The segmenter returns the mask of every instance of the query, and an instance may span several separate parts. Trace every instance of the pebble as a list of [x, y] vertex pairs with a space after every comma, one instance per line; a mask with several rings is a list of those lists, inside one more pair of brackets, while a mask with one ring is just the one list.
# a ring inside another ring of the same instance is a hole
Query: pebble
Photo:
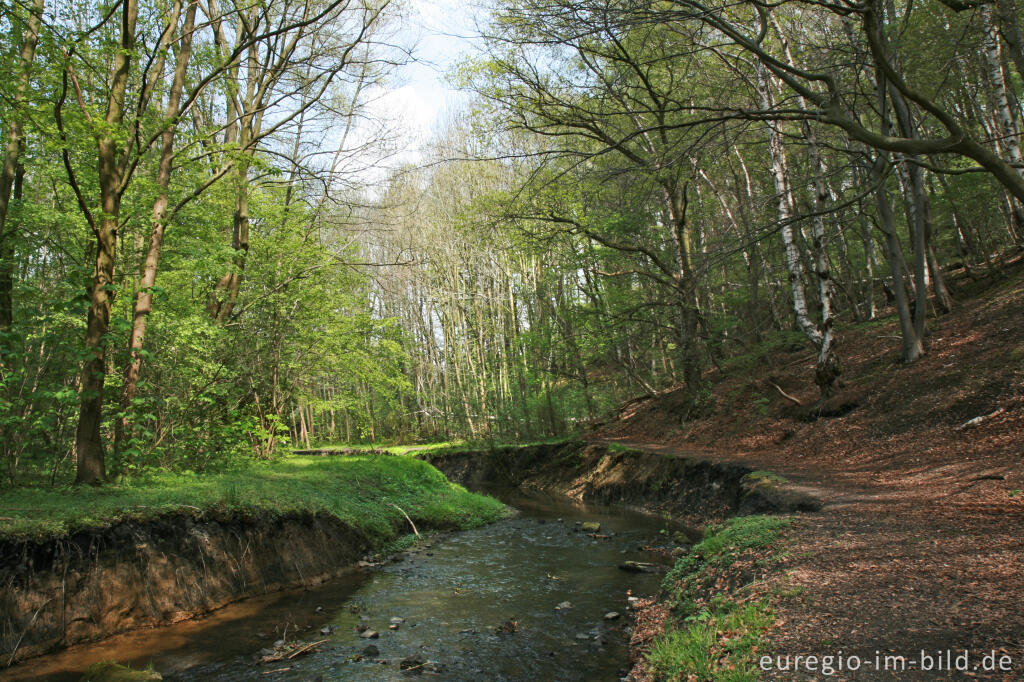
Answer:
[[399, 625], [405, 622], [406, 619], [402, 617], [392, 617], [389, 622], [392, 624]]
[[563, 610], [572, 608], [572, 604], [568, 601], [564, 601], [555, 606], [555, 610]]
[[362, 654], [366, 656], [376, 656], [380, 654], [379, 648], [375, 645], [371, 644], [362, 649]]
[[620, 614], [614, 611], [604, 613], [603, 619], [607, 621], [615, 620], [619, 618]]
[[379, 638], [379, 633], [376, 631], [371, 629], [367, 629], [360, 634], [360, 638], [367, 639], [375, 639]]

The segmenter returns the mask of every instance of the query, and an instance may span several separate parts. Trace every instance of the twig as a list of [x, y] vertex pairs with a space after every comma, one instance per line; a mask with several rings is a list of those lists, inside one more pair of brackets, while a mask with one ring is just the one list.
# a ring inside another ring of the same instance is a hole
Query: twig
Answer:
[[409, 515], [396, 504], [389, 503], [401, 512], [409, 523], [413, 531], [417, 537], [421, 537], [415, 525]]
[[288, 671], [291, 670], [291, 667], [284, 667], [286, 668], [281, 668], [262, 672], [263, 675], [271, 674], [275, 673]]
[[1001, 407], [988, 414], [971, 419], [959, 426], [957, 430], [962, 431], [980, 424], [992, 418], [1001, 415], [1007, 410]]
[[302, 654], [315, 647], [328, 641], [327, 639], [311, 643], [295, 651], [288, 656], [286, 660], [290, 660], [301, 654]]
[[767, 384], [768, 383], [779, 391], [780, 394], [786, 399], [791, 401], [797, 405], [802, 407], [803, 403], [798, 399], [785, 392], [780, 386], [771, 380], [767, 380]]
[[40, 611], [52, 600], [52, 598], [46, 600], [43, 604], [38, 607], [34, 613], [28, 625], [23, 631], [13, 649], [7, 663], [6, 667], [11, 667], [17, 652], [25, 636], [34, 624]]

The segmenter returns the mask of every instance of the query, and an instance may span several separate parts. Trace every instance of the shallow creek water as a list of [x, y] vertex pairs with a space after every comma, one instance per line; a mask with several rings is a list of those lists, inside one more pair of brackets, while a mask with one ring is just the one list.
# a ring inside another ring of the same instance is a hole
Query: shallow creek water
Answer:
[[[665, 556], [639, 549], [643, 546], [661, 544], [659, 533], [666, 523], [651, 517], [571, 503], [563, 499], [540, 498], [500, 492], [496, 495], [521, 511], [518, 516], [486, 527], [428, 539], [399, 561], [391, 561], [380, 569], [352, 574], [313, 589], [280, 593], [234, 604], [196, 621], [118, 636], [94, 645], [83, 645], [0, 673], [0, 679], [76, 680], [92, 662], [114, 659], [140, 668], [150, 664], [168, 680], [408, 680], [412, 674], [400, 670], [400, 661], [411, 656], [423, 662], [424, 677], [447, 680], [617, 680], [627, 672], [628, 596], [655, 593], [661, 575], [628, 573], [617, 567], [626, 560], [666, 562]], [[311, 641], [328, 640], [312, 653], [275, 663], [259, 664], [259, 652], [281, 639]], [[607, 539], [595, 539], [580, 531], [580, 521], [598, 521]], [[381, 633], [377, 639], [361, 639], [356, 629], [361, 624]], [[388, 628], [392, 617], [405, 619], [396, 631]], [[361, 653], [371, 644], [380, 651], [375, 656]], [[602, 616], [613, 611], [623, 615], [607, 622]], [[555, 608], [567, 600], [571, 608]]]

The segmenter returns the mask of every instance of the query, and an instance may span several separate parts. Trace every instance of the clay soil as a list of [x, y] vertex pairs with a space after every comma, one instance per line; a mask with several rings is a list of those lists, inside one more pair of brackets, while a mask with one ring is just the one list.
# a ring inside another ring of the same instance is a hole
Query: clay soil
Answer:
[[[825, 406], [827, 417], [814, 417], [809, 407], [817, 401], [811, 350], [793, 347], [755, 359], [754, 363], [713, 372], [713, 406], [700, 420], [682, 420], [678, 390], [626, 405], [618, 420], [601, 427], [594, 438], [644, 444], [665, 453], [703, 454], [711, 459], [735, 461], [780, 473], [802, 487], [811, 489], [827, 503], [821, 512], [799, 515], [786, 535], [784, 570], [778, 573], [777, 620], [767, 635], [772, 655], [856, 655], [873, 664], [876, 652], [905, 655], [908, 670], [897, 673], [875, 670], [873, 665], [831, 675], [766, 672], [765, 679], [1024, 679], [1024, 280], [1020, 273], [977, 292], [961, 285], [955, 312], [930, 320], [926, 357], [909, 366], [900, 362], [898, 329], [894, 317], [839, 330], [844, 389]], [[915, 671], [921, 651], [971, 655], [968, 671]], [[985, 671], [983, 655], [1011, 656], [1013, 670]]]

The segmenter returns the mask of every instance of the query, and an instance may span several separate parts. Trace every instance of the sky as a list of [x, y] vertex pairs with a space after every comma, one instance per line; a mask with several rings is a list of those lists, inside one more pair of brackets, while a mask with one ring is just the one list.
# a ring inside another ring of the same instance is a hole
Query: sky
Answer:
[[414, 46], [414, 61], [400, 68], [391, 84], [378, 99], [373, 109], [402, 126], [409, 134], [403, 135], [405, 150], [401, 155], [401, 162], [414, 162], [419, 159], [419, 148], [428, 139], [435, 124], [443, 120], [445, 114], [467, 99], [467, 95], [450, 87], [445, 80], [445, 74], [473, 49], [474, 19], [479, 13], [473, 9], [472, 1], [444, 0], [407, 0], [408, 17], [398, 37], [400, 44]]

